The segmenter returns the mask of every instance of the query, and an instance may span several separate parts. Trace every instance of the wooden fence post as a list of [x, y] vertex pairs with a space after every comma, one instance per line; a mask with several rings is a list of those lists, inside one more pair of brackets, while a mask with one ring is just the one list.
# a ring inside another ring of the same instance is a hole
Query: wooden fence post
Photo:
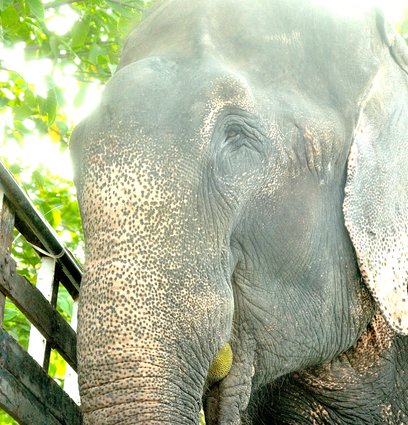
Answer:
[[[14, 221], [14, 213], [10, 207], [5, 196], [5, 193], [0, 183], [0, 255], [9, 254], [11, 253], [13, 237]], [[2, 326], [4, 317], [5, 301], [5, 295], [0, 292], [0, 327]]]

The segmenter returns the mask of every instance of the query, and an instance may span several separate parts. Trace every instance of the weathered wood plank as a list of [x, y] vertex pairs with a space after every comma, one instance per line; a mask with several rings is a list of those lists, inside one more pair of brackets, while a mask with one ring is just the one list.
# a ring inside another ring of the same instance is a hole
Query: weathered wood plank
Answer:
[[1, 292], [0, 295], [0, 328], [2, 327], [4, 319], [5, 307], [5, 297]]
[[[15, 216], [5, 196], [4, 188], [0, 184], [0, 254], [10, 254], [12, 246], [14, 224], [14, 220]], [[5, 296], [0, 292], [0, 325], [1, 327], [4, 319], [5, 301]]]
[[15, 419], [22, 425], [62, 425], [59, 421], [50, 414], [47, 414], [47, 409], [11, 374], [0, 367], [0, 404], [7, 413]]
[[0, 292], [9, 297], [51, 344], [55, 347], [74, 370], [77, 370], [76, 349], [76, 335], [74, 331], [70, 326], [52, 306], [47, 301], [41, 293], [25, 278], [19, 275], [16, 271], [16, 266], [14, 260], [8, 256], [0, 255]]
[[69, 397], [19, 345], [4, 331], [0, 329], [0, 403], [7, 412], [22, 424], [33, 425], [81, 425], [80, 409]]
[[11, 208], [6, 198], [3, 190], [1, 184], [0, 187], [0, 243], [0, 252], [4, 254], [6, 253], [11, 254], [11, 247], [13, 239], [14, 219], [14, 213]]

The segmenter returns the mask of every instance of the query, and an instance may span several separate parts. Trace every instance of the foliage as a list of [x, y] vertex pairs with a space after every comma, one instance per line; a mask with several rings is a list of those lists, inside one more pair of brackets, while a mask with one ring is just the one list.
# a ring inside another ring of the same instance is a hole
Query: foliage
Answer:
[[[88, 83], [92, 81], [105, 82], [115, 70], [120, 50], [121, 41], [131, 26], [141, 19], [141, 12], [145, 5], [143, 0], [129, 1], [122, 0], [60, 1], [42, 2], [38, 0], [19, 1], [15, 0], [1, 0], [0, 5], [0, 40], [5, 48], [13, 48], [17, 46], [23, 51], [26, 63], [37, 64], [32, 60], [48, 59], [49, 73], [45, 79], [45, 86], [40, 91], [25, 73], [9, 68], [3, 63], [0, 68], [3, 72], [0, 85], [0, 107], [8, 107], [12, 109], [13, 120], [5, 126], [5, 135], [21, 143], [26, 135], [31, 133], [34, 125], [39, 134], [48, 134], [52, 140], [57, 140], [67, 145], [71, 129], [64, 108], [66, 101], [64, 92], [58, 83], [58, 76], [72, 76], [81, 83]], [[86, 92], [86, 85], [82, 84], [75, 100], [79, 105]], [[70, 29], [65, 33], [60, 33], [66, 25], [61, 21], [64, 17], [68, 20], [75, 21]], [[62, 28], [54, 28], [59, 21]], [[31, 121], [27, 128], [27, 118]]]

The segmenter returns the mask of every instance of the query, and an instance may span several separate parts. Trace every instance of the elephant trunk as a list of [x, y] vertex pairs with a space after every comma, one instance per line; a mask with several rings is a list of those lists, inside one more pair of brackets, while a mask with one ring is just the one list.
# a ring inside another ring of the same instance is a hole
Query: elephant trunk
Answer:
[[[214, 351], [218, 349], [210, 344], [211, 327], [222, 328], [216, 319], [219, 315], [215, 310], [204, 317], [199, 309], [199, 304], [207, 301], [198, 296], [193, 306], [185, 290], [180, 288], [188, 307], [183, 306], [166, 288], [181, 285], [181, 280], [173, 281], [168, 277], [154, 283], [153, 276], [146, 285], [136, 277], [135, 290], [129, 290], [131, 275], [138, 275], [132, 270], [140, 268], [129, 264], [121, 270], [109, 260], [92, 271], [88, 269], [81, 296], [80, 323], [78, 334], [79, 371], [82, 405], [86, 424], [104, 425], [122, 423], [198, 424], [198, 420], [203, 389]], [[101, 282], [107, 283], [102, 291]], [[210, 324], [211, 316], [216, 323]], [[91, 283], [97, 281], [97, 287]]]
[[[85, 425], [149, 423], [162, 424], [198, 424], [203, 390], [210, 365], [217, 352], [228, 339], [232, 320], [232, 291], [226, 276], [228, 257], [215, 238], [208, 238], [196, 211], [187, 208], [184, 196], [191, 196], [191, 189], [185, 186], [174, 191], [175, 183], [170, 187], [168, 178], [153, 182], [152, 174], [137, 177], [129, 188], [130, 176], [123, 172], [123, 166], [121, 172], [107, 174], [116, 178], [114, 186], [101, 180], [86, 181], [80, 196], [80, 202], [87, 248], [85, 270], [80, 296], [78, 338], [78, 356], [80, 388]], [[149, 187], [139, 180], [146, 179]]]
[[183, 373], [180, 366], [175, 367], [176, 363], [166, 365], [168, 354], [139, 349], [131, 354], [122, 355], [122, 363], [100, 364], [92, 370], [86, 371], [87, 379], [81, 378], [81, 385], [82, 407], [85, 425], [136, 424], [192, 424], [197, 425], [200, 407], [198, 400], [201, 381], [198, 376], [199, 382], [193, 382], [191, 376]]

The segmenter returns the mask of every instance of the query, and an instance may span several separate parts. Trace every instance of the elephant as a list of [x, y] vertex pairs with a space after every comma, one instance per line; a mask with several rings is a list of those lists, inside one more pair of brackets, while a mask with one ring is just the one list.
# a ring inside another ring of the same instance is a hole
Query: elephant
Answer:
[[351, 15], [336, 13], [329, 5], [313, 0], [167, 0], [158, 3], [127, 37], [117, 70], [105, 87], [99, 106], [74, 129], [70, 146], [86, 244], [84, 275], [79, 297], [78, 354], [81, 406], [85, 425], [134, 424], [196, 425], [204, 411], [206, 425], [271, 424], [408, 424], [408, 48], [377, 8]]

